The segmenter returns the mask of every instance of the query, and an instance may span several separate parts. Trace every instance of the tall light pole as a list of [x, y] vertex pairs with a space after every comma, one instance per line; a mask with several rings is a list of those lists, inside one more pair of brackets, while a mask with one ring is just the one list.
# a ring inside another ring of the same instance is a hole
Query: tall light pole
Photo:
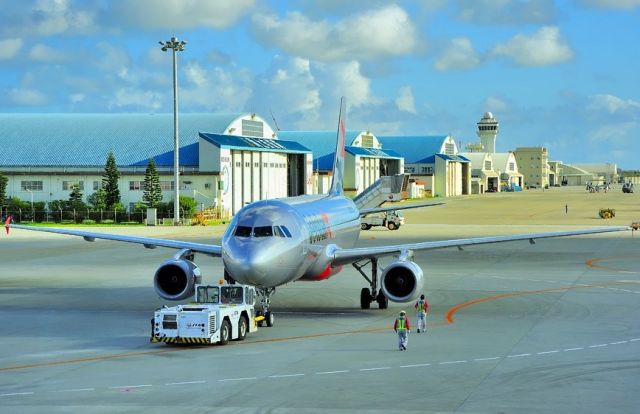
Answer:
[[174, 225], [180, 225], [179, 184], [179, 147], [178, 124], [178, 106], [177, 83], [177, 58], [176, 53], [179, 51], [183, 51], [186, 45], [187, 41], [179, 41], [176, 37], [172, 37], [169, 41], [164, 42], [160, 41], [159, 44], [162, 46], [161, 50], [166, 52], [168, 49], [172, 49], [173, 61], [173, 84], [174, 118], [174, 184], [175, 190], [174, 194], [175, 198], [174, 203]]

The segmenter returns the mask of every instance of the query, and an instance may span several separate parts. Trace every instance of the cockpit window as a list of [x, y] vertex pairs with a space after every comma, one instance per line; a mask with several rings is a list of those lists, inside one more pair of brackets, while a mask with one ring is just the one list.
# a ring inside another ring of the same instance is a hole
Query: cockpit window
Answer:
[[275, 236], [280, 237], [286, 237], [279, 226], [274, 226], [273, 228], [274, 234]]
[[254, 230], [254, 237], [269, 237], [273, 236], [273, 228], [270, 226], [261, 226], [259, 227], [254, 227], [253, 232]]
[[285, 235], [286, 237], [290, 238], [292, 237], [291, 234], [287, 228], [288, 227], [283, 226], [279, 226], [282, 231]]
[[240, 237], [250, 237], [252, 228], [251, 227], [243, 226], [238, 226], [235, 231], [234, 235]]

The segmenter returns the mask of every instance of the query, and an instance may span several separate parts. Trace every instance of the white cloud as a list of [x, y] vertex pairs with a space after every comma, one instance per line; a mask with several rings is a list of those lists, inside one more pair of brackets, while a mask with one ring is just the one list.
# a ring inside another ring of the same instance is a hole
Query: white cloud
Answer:
[[504, 55], [514, 60], [518, 65], [527, 66], [543, 66], [563, 63], [572, 59], [574, 53], [562, 38], [558, 28], [547, 26], [528, 36], [527, 35], [519, 34], [505, 43], [497, 45], [492, 52], [495, 55]]
[[10, 20], [5, 23], [5, 30], [21, 34], [24, 36], [50, 36], [63, 33], [85, 33], [94, 31], [96, 27], [95, 18], [95, 12], [87, 10], [80, 10], [77, 4], [72, 7], [69, 0], [39, 0], [34, 3], [24, 3], [16, 2], [10, 16]]
[[109, 103], [109, 108], [130, 108], [137, 111], [156, 111], [163, 106], [165, 99], [162, 94], [152, 91], [129, 87], [117, 89]]
[[627, 122], [613, 123], [602, 125], [589, 131], [587, 137], [591, 142], [600, 143], [606, 143], [617, 146], [621, 146], [626, 145], [634, 141], [640, 128], [640, 123], [631, 121]]
[[385, 57], [406, 55], [417, 47], [417, 36], [415, 27], [407, 13], [397, 5], [391, 5], [383, 8], [367, 11], [358, 15], [354, 15], [334, 23], [327, 20], [315, 21], [298, 12], [289, 12], [283, 20], [273, 15], [257, 14], [253, 16], [254, 30], [256, 40], [279, 48], [292, 55], [323, 61], [362, 59], [373, 59]]
[[9, 99], [13, 104], [21, 106], [40, 106], [46, 104], [48, 100], [47, 96], [43, 93], [35, 89], [27, 88], [13, 88], [8, 91], [8, 95]]
[[640, 0], [580, 0], [579, 3], [587, 6], [592, 7], [606, 9], [613, 9], [630, 10], [640, 6]]
[[363, 105], [374, 103], [375, 101], [371, 93], [371, 80], [361, 74], [359, 61], [351, 61], [346, 63], [338, 63], [325, 66], [325, 75], [331, 80], [326, 86], [335, 91], [333, 98], [337, 100], [341, 96], [346, 96], [347, 100], [347, 107], [359, 107]]
[[396, 106], [398, 110], [415, 114], [417, 113], [415, 105], [414, 97], [412, 93], [411, 87], [405, 86], [400, 89], [399, 96], [395, 99]]
[[13, 38], [11, 39], [6, 39], [0, 40], [0, 60], [7, 60], [13, 58], [19, 51], [22, 47], [23, 43], [22, 39], [18, 38]]
[[436, 69], [442, 71], [452, 69], [469, 69], [475, 67], [480, 63], [480, 59], [474, 49], [469, 39], [464, 37], [452, 39], [448, 42], [442, 55], [436, 59], [434, 66]]
[[252, 77], [248, 70], [233, 68], [227, 71], [219, 67], [206, 68], [195, 62], [188, 62], [183, 66], [186, 84], [180, 86], [180, 101], [183, 106], [204, 108], [208, 110], [245, 110], [246, 103], [252, 93]]
[[508, 103], [501, 99], [493, 96], [489, 96], [485, 101], [483, 107], [487, 109], [485, 110], [491, 112], [497, 117], [499, 117], [499, 114], [508, 111], [509, 107]]
[[54, 62], [65, 61], [66, 57], [64, 53], [60, 51], [42, 44], [36, 44], [30, 49], [29, 54], [29, 58], [36, 61], [47, 62]]
[[530, 0], [526, 1], [516, 0], [457, 0], [458, 14], [458, 18], [463, 21], [490, 25], [501, 24], [547, 24], [553, 22], [555, 18], [555, 6], [553, 0]]
[[588, 109], [595, 112], [605, 111], [609, 114], [619, 114], [623, 113], [634, 114], [640, 116], [640, 103], [632, 100], [631, 99], [625, 100], [615, 96], [607, 94], [597, 94], [589, 97], [589, 102]]
[[75, 93], [70, 95], [70, 99], [71, 103], [79, 103], [84, 101], [86, 97], [86, 95], [82, 93]]
[[187, 1], [171, 0], [119, 0], [114, 4], [112, 18], [116, 21], [126, 20], [131, 26], [154, 29], [187, 29], [201, 27], [208, 27], [216, 29], [228, 28], [245, 15], [255, 10], [256, 0], [191, 0]]

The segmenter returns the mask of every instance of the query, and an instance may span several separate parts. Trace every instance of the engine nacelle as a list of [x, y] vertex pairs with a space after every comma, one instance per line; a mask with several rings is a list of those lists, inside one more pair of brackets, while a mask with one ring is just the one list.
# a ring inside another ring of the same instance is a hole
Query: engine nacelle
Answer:
[[381, 288], [386, 297], [393, 302], [409, 302], [415, 300], [421, 294], [423, 287], [423, 271], [416, 263], [406, 260], [398, 260], [388, 265], [382, 272], [381, 279]]
[[163, 262], [156, 272], [154, 279], [154, 287], [159, 296], [167, 300], [177, 301], [182, 300], [194, 295], [195, 285], [201, 282], [201, 272], [198, 266], [189, 260], [181, 258], [174, 258]]

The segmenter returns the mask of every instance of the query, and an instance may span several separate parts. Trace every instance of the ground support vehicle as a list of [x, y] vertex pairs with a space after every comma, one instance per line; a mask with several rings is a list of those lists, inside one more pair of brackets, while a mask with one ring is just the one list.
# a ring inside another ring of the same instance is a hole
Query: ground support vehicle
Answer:
[[386, 211], [388, 212], [370, 214], [365, 216], [361, 218], [361, 230], [369, 230], [371, 227], [380, 226], [386, 227], [390, 230], [397, 230], [404, 222], [404, 218], [400, 212], [396, 211]]
[[239, 284], [221, 284], [219, 285], [197, 285], [195, 291], [195, 302], [157, 309], [151, 322], [151, 342], [163, 342], [173, 344], [225, 344], [230, 340], [243, 340], [248, 333], [255, 332], [258, 328], [258, 322], [262, 321], [265, 317], [256, 317], [254, 307], [256, 296], [255, 287]]

